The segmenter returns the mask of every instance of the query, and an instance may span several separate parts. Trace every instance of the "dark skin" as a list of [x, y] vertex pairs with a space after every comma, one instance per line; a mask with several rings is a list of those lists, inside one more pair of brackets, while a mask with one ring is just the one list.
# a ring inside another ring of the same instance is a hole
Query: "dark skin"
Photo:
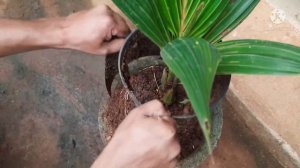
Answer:
[[[105, 5], [101, 5], [91, 10], [73, 14], [67, 17], [48, 19], [42, 19], [31, 21], [27, 21], [0, 19], [0, 56], [3, 57], [8, 55], [37, 49], [56, 48], [65, 48], [78, 50], [97, 55], [105, 55], [116, 52], [124, 45], [125, 39], [130, 30], [122, 18]], [[94, 168], [121, 168], [125, 167], [134, 168], [175, 168], [177, 162], [176, 158], [180, 152], [180, 146], [176, 137], [175, 121], [170, 117], [170, 113], [165, 110], [162, 104], [158, 101], [154, 100], [134, 109], [120, 125], [110, 142], [92, 166]]]

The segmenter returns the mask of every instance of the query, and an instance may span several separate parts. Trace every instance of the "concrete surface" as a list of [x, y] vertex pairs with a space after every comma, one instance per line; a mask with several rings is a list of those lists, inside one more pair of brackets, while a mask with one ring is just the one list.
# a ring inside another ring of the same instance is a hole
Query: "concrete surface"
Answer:
[[300, 1], [298, 0], [284, 0], [286, 1], [278, 0], [267, 0], [272, 7], [276, 10], [277, 9], [284, 11], [284, 12], [286, 16], [287, 21], [291, 23], [293, 25], [299, 29], [300, 29]]
[[0, 59], [0, 138], [0, 167], [9, 167], [13, 168], [24, 167], [88, 167], [97, 156], [103, 147], [98, 130], [98, 121], [97, 121], [99, 105], [104, 101], [102, 96], [104, 91], [102, 75], [103, 69], [103, 58], [96, 57], [73, 51], [66, 51], [44, 50], [42, 51], [36, 51]]
[[199, 167], [202, 168], [279, 168], [284, 167], [274, 156], [274, 155], [267, 150], [267, 145], [263, 143], [257, 137], [255, 130], [251, 130], [251, 124], [250, 126], [246, 124], [244, 118], [240, 116], [236, 110], [242, 110], [235, 108], [235, 104], [231, 104], [230, 102], [226, 100], [223, 105], [224, 113], [224, 122], [222, 135], [219, 144], [217, 148], [213, 153], [214, 154]]
[[[103, 149], [103, 145], [99, 137], [97, 122], [99, 104], [106, 102], [106, 93], [104, 85], [104, 59], [79, 52], [66, 50], [42, 50], [17, 55], [0, 59], [0, 167], [43, 167], [47, 168], [54, 167], [88, 167]], [[262, 138], [257, 134], [268, 135], [263, 128], [255, 127], [261, 123], [280, 135], [294, 150], [298, 149], [299, 141], [299, 106], [299, 78], [254, 77], [236, 76], [233, 80], [230, 93], [238, 98], [236, 99], [229, 95], [228, 100], [224, 105], [225, 117], [223, 134], [218, 148], [213, 154], [214, 162], [210, 159], [200, 167], [205, 168], [276, 168], [294, 166], [285, 164], [286, 158], [276, 155], [281, 152], [270, 151], [270, 145], [273, 139]], [[63, 1], [57, 0], [0, 0], [0, 17], [24, 19], [33, 19], [43, 17], [53, 17], [68, 14], [103, 2], [113, 4], [108, 0], [67, 0]], [[273, 9], [263, 0], [248, 20], [229, 36], [229, 38], [250, 38], [267, 39], [277, 41], [282, 41], [300, 46], [300, 36], [292, 26], [286, 22], [275, 25], [271, 22], [270, 16]], [[244, 112], [253, 116], [251, 123], [249, 117], [242, 117]], [[239, 108], [243, 104], [246, 108]], [[285, 116], [288, 110], [289, 117]], [[260, 118], [259, 123], [255, 119]], [[275, 149], [281, 150], [281, 146]]]
[[[255, 110], [247, 105], [249, 104], [231, 89], [227, 94], [227, 102], [231, 105], [233, 113], [232, 118], [236, 118], [241, 124], [236, 124], [243, 129], [241, 130], [246, 130], [248, 134], [252, 135], [255, 139], [256, 146], [254, 148], [259, 146], [260, 150], [261, 150], [265, 153], [269, 153], [267, 158], [271, 157], [283, 166], [281, 167], [290, 168], [299, 168], [300, 166], [299, 158], [297, 154], [291, 147], [277, 132], [273, 130], [266, 124], [265, 124], [263, 120], [257, 116], [255, 112], [252, 111]], [[262, 159], [265, 160], [265, 158]]]

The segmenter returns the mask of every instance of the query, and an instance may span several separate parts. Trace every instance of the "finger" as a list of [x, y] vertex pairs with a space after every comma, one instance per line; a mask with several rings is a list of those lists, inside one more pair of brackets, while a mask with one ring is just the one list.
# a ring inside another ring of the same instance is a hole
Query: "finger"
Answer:
[[117, 13], [113, 13], [113, 17], [116, 24], [115, 25], [112, 30], [112, 35], [114, 36], [121, 37], [125, 37], [129, 34], [130, 30], [124, 19], [119, 15]]
[[177, 133], [176, 127], [175, 127], [169, 123], [164, 122], [160, 121], [162, 122], [156, 122], [159, 127], [160, 125], [161, 132], [163, 132], [163, 135], [166, 139], [171, 140], [176, 140], [176, 131]]
[[98, 51], [98, 55], [99, 54], [105, 55], [118, 52], [122, 47], [125, 43], [125, 39], [116, 39], [114, 40], [113, 40], [109, 42], [105, 42], [103, 43]]
[[178, 141], [179, 140], [174, 140], [172, 143], [170, 148], [168, 149], [170, 150], [169, 153], [169, 159], [172, 160], [176, 160], [177, 156], [179, 155], [181, 151], [181, 147]]
[[178, 161], [174, 159], [174, 160], [171, 161], [168, 168], [176, 168], [176, 167], [178, 163]]
[[142, 112], [143, 115], [149, 117], [155, 117], [162, 116], [166, 115], [166, 116], [170, 115], [169, 113], [165, 111], [163, 104], [159, 101], [158, 100], [154, 100], [152, 101], [151, 101], [147, 103], [146, 103], [139, 107], [139, 108]]
[[175, 128], [176, 126], [176, 121], [172, 118], [170, 117], [172, 116], [167, 115], [169, 116], [165, 115], [160, 117], [162, 118], [161, 119], [168, 124], [169, 124], [173, 127]]
[[105, 13], [103, 14], [111, 14], [113, 12], [111, 8], [107, 5], [102, 5], [104, 4], [100, 5], [99, 5], [93, 8], [91, 11], [97, 14], [97, 15]]
[[109, 42], [112, 38], [112, 33], [110, 32], [109, 31], [106, 35], [105, 40]]

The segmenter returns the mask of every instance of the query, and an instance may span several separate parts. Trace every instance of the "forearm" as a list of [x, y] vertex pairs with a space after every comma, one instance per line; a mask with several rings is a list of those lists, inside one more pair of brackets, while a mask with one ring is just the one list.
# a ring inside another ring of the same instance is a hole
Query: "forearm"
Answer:
[[56, 48], [61, 46], [64, 42], [63, 37], [64, 37], [63, 28], [63, 18], [57, 18], [55, 19], [41, 19], [33, 21], [24, 21], [16, 20], [0, 19], [0, 57], [21, 52], [23, 52], [37, 49], [50, 48]]
[[[124, 164], [124, 159], [126, 159], [126, 158], [118, 156], [122, 151], [119, 151], [120, 145], [121, 147], [120, 143], [115, 143], [113, 142], [106, 146], [106, 147], [102, 152], [101, 154], [96, 160], [91, 167], [92, 168], [105, 168], [103, 167], [110, 168], [128, 167], [133, 167]], [[127, 152], [129, 151], [124, 151]]]
[[41, 19], [33, 21], [24, 21], [16, 20], [0, 19], [0, 57], [26, 51], [48, 48], [65, 48], [77, 50], [92, 54], [101, 55], [117, 52], [124, 45], [126, 36], [129, 32], [129, 28], [121, 17], [115, 13], [108, 7], [104, 5], [101, 5], [91, 10], [78, 12], [70, 15], [66, 17], [46, 19]]

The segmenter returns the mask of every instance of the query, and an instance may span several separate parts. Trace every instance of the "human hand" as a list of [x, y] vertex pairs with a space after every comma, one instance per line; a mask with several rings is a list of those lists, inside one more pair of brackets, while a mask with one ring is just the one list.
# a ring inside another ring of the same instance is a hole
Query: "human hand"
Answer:
[[101, 5], [89, 11], [82, 11], [71, 15], [65, 18], [63, 22], [63, 42], [62, 46], [57, 46], [60, 48], [65, 48], [74, 49], [82, 51], [93, 54], [101, 55], [105, 55], [119, 51], [123, 45], [125, 41], [124, 37], [128, 34], [130, 30], [123, 19], [117, 14], [111, 10], [107, 5]]
[[145, 104], [131, 111], [124, 121], [119, 126], [110, 142], [97, 160], [93, 165], [92, 168], [101, 168], [99, 167], [115, 168], [172, 168], [176, 167], [177, 162], [176, 158], [180, 152], [180, 146], [175, 136], [176, 135], [175, 122], [165, 110], [163, 106], [159, 101], [155, 100]]

